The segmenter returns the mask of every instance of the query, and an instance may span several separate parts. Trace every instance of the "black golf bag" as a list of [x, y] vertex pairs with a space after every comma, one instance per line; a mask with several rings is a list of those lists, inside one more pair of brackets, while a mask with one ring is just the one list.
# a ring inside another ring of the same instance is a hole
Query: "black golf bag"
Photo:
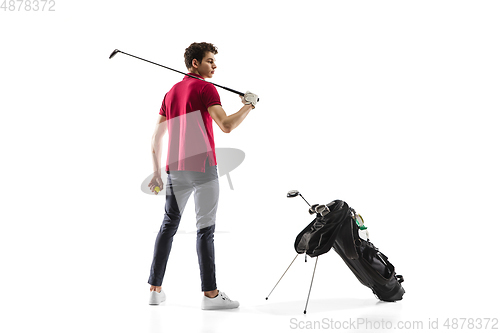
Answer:
[[361, 283], [371, 289], [380, 300], [389, 302], [401, 300], [405, 291], [400, 284], [404, 281], [402, 275], [396, 275], [395, 269], [386, 256], [377, 249], [369, 240], [362, 239], [359, 234], [360, 230], [366, 229], [362, 217], [355, 212], [348, 204], [340, 200], [336, 200], [326, 205], [316, 205], [310, 206], [309, 212], [317, 216], [295, 239], [295, 249], [298, 254], [305, 253], [311, 257], [316, 257], [329, 251], [332, 247], [344, 261]]

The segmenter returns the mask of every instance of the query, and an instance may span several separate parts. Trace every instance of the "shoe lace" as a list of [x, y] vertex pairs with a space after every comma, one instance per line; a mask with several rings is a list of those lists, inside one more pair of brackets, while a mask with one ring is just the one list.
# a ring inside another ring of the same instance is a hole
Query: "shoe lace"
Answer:
[[231, 301], [231, 299], [223, 292], [221, 292], [220, 295], [223, 300], [227, 300]]

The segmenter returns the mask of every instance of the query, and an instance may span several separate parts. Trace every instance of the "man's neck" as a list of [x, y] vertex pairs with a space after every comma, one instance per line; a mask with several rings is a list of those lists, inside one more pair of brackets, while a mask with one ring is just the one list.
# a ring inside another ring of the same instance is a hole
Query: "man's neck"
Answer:
[[196, 69], [192, 69], [194, 70], [190, 70], [189, 69], [188, 74], [195, 74], [199, 76], [204, 80], [206, 79], [200, 74], [199, 73]]

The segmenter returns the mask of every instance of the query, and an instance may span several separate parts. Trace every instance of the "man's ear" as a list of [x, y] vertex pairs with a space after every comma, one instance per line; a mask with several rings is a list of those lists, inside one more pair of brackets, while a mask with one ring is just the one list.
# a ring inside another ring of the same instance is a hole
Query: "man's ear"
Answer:
[[196, 68], [197, 69], [199, 65], [199, 63], [197, 59], [193, 59], [192, 62], [192, 68]]

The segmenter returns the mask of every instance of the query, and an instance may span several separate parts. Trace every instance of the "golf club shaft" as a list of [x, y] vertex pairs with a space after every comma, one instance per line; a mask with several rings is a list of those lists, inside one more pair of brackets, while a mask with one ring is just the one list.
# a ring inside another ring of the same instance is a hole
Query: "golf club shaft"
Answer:
[[306, 203], [311, 207], [311, 206], [303, 196], [299, 193], [299, 194]]
[[[122, 51], [115, 49], [112, 53], [109, 58], [110, 59], [116, 55], [117, 52], [122, 53], [135, 58], [145, 61], [164, 68], [174, 71], [178, 73], [186, 75], [193, 78], [205, 81], [205, 80], [200, 78], [193, 75], [188, 74], [166, 66], [150, 61]], [[242, 96], [246, 95], [243, 93], [230, 88], [226, 87], [210, 82], [208, 82], [216, 86], [226, 90], [237, 94], [241, 96]]]

